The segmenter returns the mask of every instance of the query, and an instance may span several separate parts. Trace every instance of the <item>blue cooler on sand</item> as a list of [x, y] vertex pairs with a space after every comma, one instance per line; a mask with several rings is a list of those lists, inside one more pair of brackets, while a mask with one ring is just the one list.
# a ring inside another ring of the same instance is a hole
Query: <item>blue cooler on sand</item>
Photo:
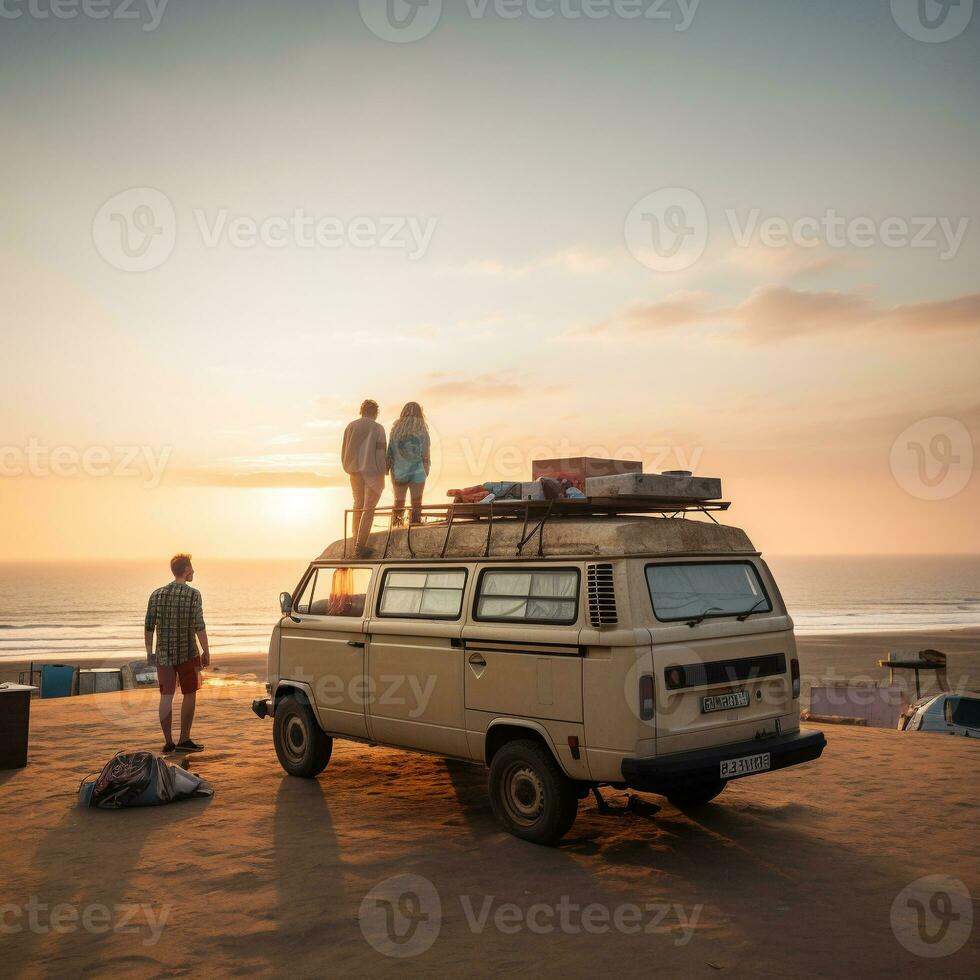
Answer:
[[41, 680], [41, 699], [69, 697], [75, 695], [75, 680], [78, 669], [74, 666], [56, 665], [44, 665], [40, 668]]

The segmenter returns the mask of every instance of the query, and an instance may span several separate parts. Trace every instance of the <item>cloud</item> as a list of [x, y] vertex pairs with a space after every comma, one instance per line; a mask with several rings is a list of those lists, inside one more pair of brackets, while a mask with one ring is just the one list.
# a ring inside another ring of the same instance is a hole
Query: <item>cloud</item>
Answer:
[[885, 318], [888, 324], [910, 330], [927, 332], [938, 329], [948, 329], [971, 330], [980, 326], [980, 294], [969, 294], [953, 300], [925, 303], [900, 305], [889, 311]]
[[189, 474], [182, 474], [183, 478], [180, 482], [198, 486], [219, 487], [238, 489], [282, 489], [289, 488], [298, 489], [325, 488], [347, 486], [347, 479], [339, 476], [327, 476], [305, 471], [250, 473], [239, 473], [217, 470], [212, 470]]
[[469, 377], [443, 372], [437, 372], [430, 375], [430, 383], [422, 389], [422, 398], [443, 403], [466, 401], [491, 401], [502, 400], [521, 396], [526, 390], [526, 386], [498, 376], [486, 374]]
[[176, 482], [187, 485], [236, 488], [321, 488], [347, 485], [347, 477], [340, 470], [337, 454], [295, 453], [222, 459], [215, 466], [203, 466], [174, 472]]
[[459, 268], [448, 271], [458, 274], [470, 275], [521, 278], [540, 271], [555, 270], [580, 275], [602, 273], [611, 270], [617, 263], [622, 261], [622, 254], [612, 251], [603, 251], [580, 246], [570, 246], [541, 259], [521, 264], [512, 264], [493, 259], [486, 259], [470, 262]]
[[851, 261], [839, 252], [831, 253], [827, 249], [801, 246], [792, 244], [777, 248], [773, 248], [758, 243], [743, 247], [733, 246], [726, 259], [733, 266], [744, 271], [780, 281], [803, 278], [841, 267]]
[[656, 333], [685, 326], [714, 325], [733, 327], [732, 336], [750, 342], [776, 342], [796, 337], [859, 329], [900, 330], [908, 332], [967, 331], [980, 329], [980, 294], [971, 294], [949, 300], [881, 308], [861, 295], [834, 291], [805, 291], [783, 286], [771, 286], [757, 290], [739, 305], [729, 308], [710, 308], [703, 294], [678, 294], [664, 301], [625, 310], [600, 323], [571, 332], [579, 335]]
[[676, 293], [664, 300], [653, 304], [637, 306], [622, 312], [609, 319], [573, 332], [580, 334], [600, 334], [612, 332], [641, 332], [662, 330], [704, 322], [707, 315], [705, 304], [706, 295], [702, 293]]

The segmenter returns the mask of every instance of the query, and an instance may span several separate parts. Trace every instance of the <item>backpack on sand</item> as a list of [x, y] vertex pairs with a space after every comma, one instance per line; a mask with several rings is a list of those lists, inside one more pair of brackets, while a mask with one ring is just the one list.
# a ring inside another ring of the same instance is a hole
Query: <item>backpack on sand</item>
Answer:
[[209, 783], [179, 767], [171, 765], [149, 752], [142, 751], [133, 753], [120, 752], [107, 764], [97, 778], [84, 780], [79, 789], [79, 804], [85, 806], [108, 809], [162, 805], [182, 799], [213, 796], [213, 789]]

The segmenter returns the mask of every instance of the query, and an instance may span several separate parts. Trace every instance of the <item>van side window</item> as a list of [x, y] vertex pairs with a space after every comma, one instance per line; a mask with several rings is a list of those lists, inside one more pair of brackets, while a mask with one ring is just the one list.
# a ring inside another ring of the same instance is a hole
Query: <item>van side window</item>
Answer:
[[578, 616], [579, 574], [578, 569], [541, 569], [537, 570], [487, 569], [481, 578], [475, 619], [488, 621], [547, 623], [568, 625], [574, 623]]
[[366, 595], [371, 579], [371, 570], [367, 568], [330, 567], [317, 569], [308, 606], [306, 592], [301, 603], [300, 613], [316, 616], [326, 616], [360, 618], [364, 615]]
[[461, 616], [463, 596], [466, 580], [466, 569], [439, 571], [416, 570], [404, 571], [393, 570], [386, 572], [377, 614], [382, 617], [423, 618], [457, 620]]

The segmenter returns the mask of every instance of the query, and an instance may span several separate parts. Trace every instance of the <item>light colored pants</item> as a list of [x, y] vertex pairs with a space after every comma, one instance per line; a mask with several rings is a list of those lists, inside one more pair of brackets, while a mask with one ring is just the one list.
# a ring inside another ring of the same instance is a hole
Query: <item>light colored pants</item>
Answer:
[[371, 531], [376, 508], [385, 486], [385, 475], [365, 476], [358, 474], [350, 474], [350, 480], [353, 497], [354, 514], [352, 520], [352, 536], [357, 550], [363, 548]]
[[411, 493], [411, 523], [416, 524], [421, 523], [421, 510], [425, 481], [406, 484], [393, 481], [394, 505], [394, 522], [397, 526], [402, 524], [404, 515], [404, 508], [407, 492]]

